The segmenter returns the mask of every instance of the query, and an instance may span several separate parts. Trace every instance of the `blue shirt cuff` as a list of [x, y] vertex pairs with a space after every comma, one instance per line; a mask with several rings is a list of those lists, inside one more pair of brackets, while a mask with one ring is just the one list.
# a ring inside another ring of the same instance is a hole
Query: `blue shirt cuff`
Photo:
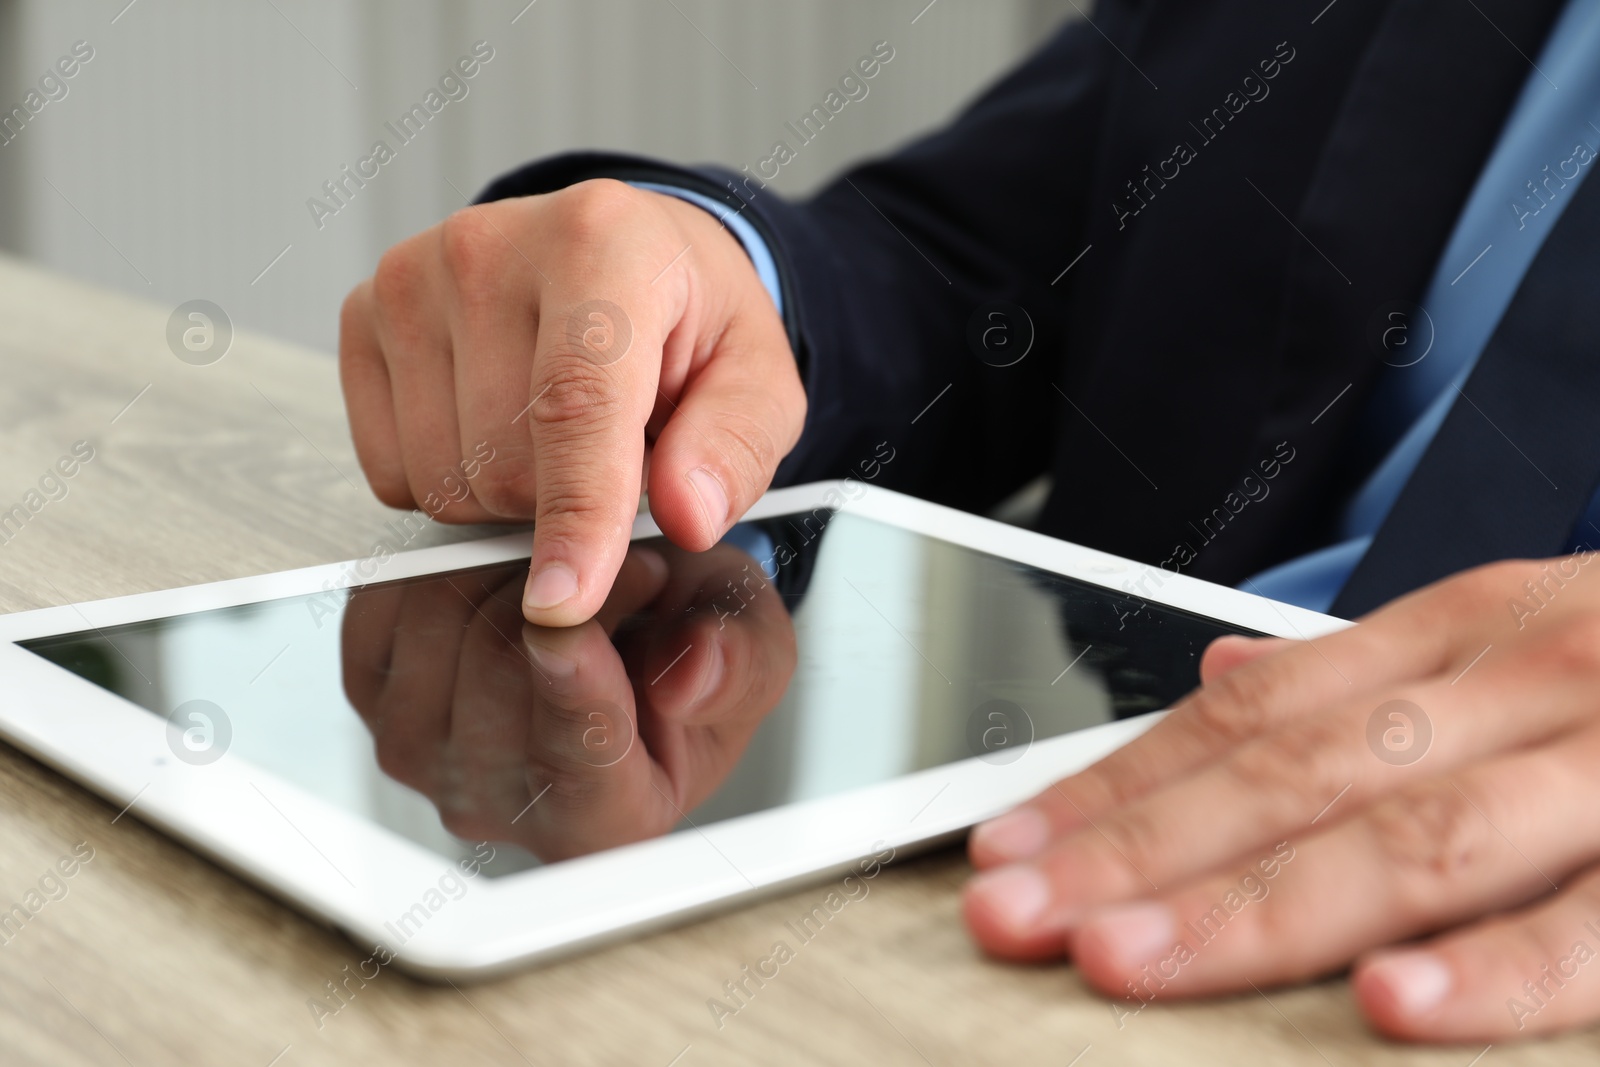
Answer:
[[784, 312], [778, 269], [771, 251], [754, 226], [725, 204], [697, 192], [666, 184], [636, 181], [628, 183], [634, 187], [675, 197], [690, 202], [714, 215], [740, 241], [781, 316]]

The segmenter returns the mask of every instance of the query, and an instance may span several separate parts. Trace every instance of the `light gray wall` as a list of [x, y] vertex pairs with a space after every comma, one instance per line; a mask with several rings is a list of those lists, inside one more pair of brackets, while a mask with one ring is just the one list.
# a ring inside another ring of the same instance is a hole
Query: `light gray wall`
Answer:
[[[889, 0], [538, 0], [524, 10], [525, 0], [134, 0], [0, 0], [0, 110], [7, 111], [74, 41], [88, 40], [96, 55], [0, 154], [0, 244], [57, 270], [170, 304], [201, 297], [222, 304], [237, 324], [332, 350], [338, 302], [389, 244], [440, 219], [492, 176], [531, 158], [582, 145], [623, 148], [681, 161], [753, 163], [768, 154], [785, 121], [808, 112], [857, 58], [885, 39], [896, 51], [865, 99], [849, 106], [775, 183], [781, 193], [804, 193], [848, 161], [886, 150], [943, 119], [1074, 10], [1073, 0]], [[345, 209], [317, 228], [306, 203], [341, 166], [365, 155], [384, 129], [480, 39], [495, 49], [466, 98], [449, 104]]]

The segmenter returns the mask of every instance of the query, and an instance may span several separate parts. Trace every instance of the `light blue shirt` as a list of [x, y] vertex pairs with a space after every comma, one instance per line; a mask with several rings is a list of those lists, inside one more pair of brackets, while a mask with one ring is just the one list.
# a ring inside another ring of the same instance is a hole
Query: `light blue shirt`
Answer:
[[784, 312], [779, 273], [772, 253], [753, 225], [726, 205], [700, 193], [676, 186], [647, 182], [631, 182], [635, 187], [677, 197], [693, 203], [714, 215], [740, 242], [750, 257], [763, 284], [771, 296], [780, 315]]
[[[1600, 0], [1569, 0], [1542, 50], [1460, 216], [1421, 303], [1423, 313], [1407, 322], [1408, 346], [1391, 351], [1391, 364], [1380, 378], [1362, 424], [1367, 455], [1387, 449], [1387, 455], [1347, 504], [1328, 547], [1297, 557], [1244, 581], [1240, 588], [1317, 611], [1327, 611], [1365, 552], [1419, 461], [1512, 300], [1539, 249], [1600, 154]], [[673, 186], [639, 183], [641, 187], [687, 199], [716, 214], [741, 241], [781, 311], [778, 274], [769, 249], [749, 222], [710, 198]], [[1592, 525], [1600, 538], [1600, 496], [1596, 494], [1579, 529]]]

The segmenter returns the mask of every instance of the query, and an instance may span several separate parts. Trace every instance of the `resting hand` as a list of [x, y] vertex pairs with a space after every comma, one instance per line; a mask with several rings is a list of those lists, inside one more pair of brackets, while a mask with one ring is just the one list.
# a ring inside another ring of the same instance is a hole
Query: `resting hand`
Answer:
[[1236, 992], [1327, 975], [1354, 964], [1352, 982], [1361, 1009], [1376, 1028], [1394, 1037], [1433, 1041], [1498, 1041], [1600, 1021], [1600, 590], [1584, 555], [1543, 562], [1507, 562], [1467, 572], [1389, 604], [1346, 631], [1307, 642], [1224, 638], [1207, 649], [1200, 688], [1140, 739], [973, 833], [969, 852], [982, 873], [968, 886], [964, 911], [978, 942], [995, 955], [1032, 960], [1070, 953], [1089, 982], [1115, 998], [1120, 1019], [1149, 1001]]

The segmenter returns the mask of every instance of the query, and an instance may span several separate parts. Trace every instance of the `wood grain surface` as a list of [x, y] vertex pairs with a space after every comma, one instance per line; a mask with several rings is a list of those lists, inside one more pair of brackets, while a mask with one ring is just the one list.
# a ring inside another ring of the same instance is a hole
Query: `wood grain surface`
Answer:
[[[1413, 1049], [1379, 1041], [1364, 1028], [1343, 980], [1205, 1003], [1154, 1006], [1123, 1022], [1065, 966], [1003, 967], [979, 957], [959, 925], [958, 890], [969, 869], [958, 849], [896, 864], [719, 1028], [706, 1004], [826, 892], [821, 886], [539, 969], [461, 988], [425, 984], [386, 970], [319, 1026], [306, 1002], [367, 953], [32, 760], [0, 744], [0, 909], [9, 908], [82, 841], [95, 850], [53, 899], [0, 950], [0, 1064], [76, 1065], [589, 1064], [695, 1067], [714, 1064], [1218, 1064], [1440, 1065], [1575, 1064], [1600, 1060], [1600, 1033], [1498, 1048]], [[170, 308], [130, 301], [0, 258], [0, 512], [17, 503], [77, 440], [92, 442], [96, 457], [8, 543], [0, 546], [0, 610], [11, 611], [360, 557], [390, 514], [367, 493], [348, 439], [332, 358], [243, 334], [221, 362], [201, 368], [177, 360], [165, 342]], [[482, 535], [483, 530], [432, 528], [418, 544]]]

